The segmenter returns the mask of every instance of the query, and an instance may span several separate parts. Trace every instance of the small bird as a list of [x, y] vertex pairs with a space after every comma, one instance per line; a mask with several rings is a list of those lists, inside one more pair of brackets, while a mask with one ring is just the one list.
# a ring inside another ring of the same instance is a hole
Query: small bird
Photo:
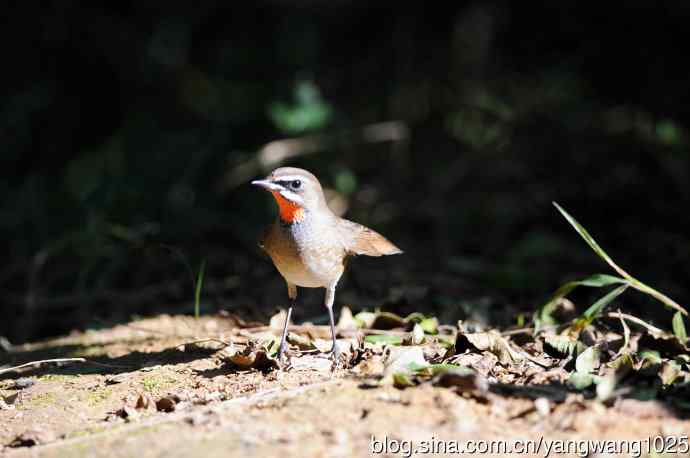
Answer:
[[277, 358], [281, 361], [286, 347], [287, 326], [297, 297], [297, 287], [326, 288], [324, 303], [328, 311], [332, 340], [331, 355], [337, 365], [339, 357], [336, 341], [333, 308], [336, 286], [345, 269], [348, 258], [357, 255], [377, 256], [399, 254], [401, 250], [380, 234], [362, 225], [336, 216], [327, 205], [321, 185], [316, 177], [306, 170], [290, 167], [283, 167], [275, 170], [264, 179], [252, 181], [253, 185], [259, 186], [270, 192], [277, 202], [279, 209], [277, 220], [267, 228], [259, 245], [271, 258], [275, 266], [286, 282], [289, 298], [291, 302], [284, 325]]

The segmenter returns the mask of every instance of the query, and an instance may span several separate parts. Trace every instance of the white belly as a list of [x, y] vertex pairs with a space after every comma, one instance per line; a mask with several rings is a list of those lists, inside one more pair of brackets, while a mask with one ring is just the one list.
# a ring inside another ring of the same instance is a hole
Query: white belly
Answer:
[[318, 287], [327, 287], [328, 285], [327, 279], [325, 279], [316, 272], [300, 264], [292, 262], [285, 262], [281, 259], [274, 258], [273, 260], [276, 267], [282, 276], [289, 282], [298, 286], [303, 287], [315, 288]]

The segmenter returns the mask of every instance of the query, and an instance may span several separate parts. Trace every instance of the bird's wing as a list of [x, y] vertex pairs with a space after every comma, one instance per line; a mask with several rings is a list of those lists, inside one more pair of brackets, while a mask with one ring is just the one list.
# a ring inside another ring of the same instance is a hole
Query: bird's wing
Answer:
[[382, 235], [360, 224], [344, 219], [340, 219], [338, 226], [343, 239], [345, 243], [345, 247], [349, 254], [358, 255], [377, 256], [399, 254], [403, 252]]

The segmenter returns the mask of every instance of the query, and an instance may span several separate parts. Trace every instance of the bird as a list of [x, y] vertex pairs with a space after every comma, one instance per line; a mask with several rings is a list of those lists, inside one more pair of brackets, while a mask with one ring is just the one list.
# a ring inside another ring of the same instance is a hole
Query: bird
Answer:
[[285, 353], [288, 324], [297, 298], [298, 288], [325, 288], [324, 304], [328, 311], [332, 345], [329, 353], [337, 366], [339, 360], [333, 312], [336, 288], [350, 258], [357, 255], [376, 256], [403, 254], [402, 250], [380, 234], [369, 228], [335, 215], [327, 204], [322, 187], [316, 176], [306, 170], [293, 167], [279, 167], [263, 179], [250, 182], [270, 192], [278, 205], [278, 214], [276, 220], [266, 228], [258, 245], [268, 254], [276, 268], [285, 281], [290, 302], [282, 332], [277, 358], [280, 363]]

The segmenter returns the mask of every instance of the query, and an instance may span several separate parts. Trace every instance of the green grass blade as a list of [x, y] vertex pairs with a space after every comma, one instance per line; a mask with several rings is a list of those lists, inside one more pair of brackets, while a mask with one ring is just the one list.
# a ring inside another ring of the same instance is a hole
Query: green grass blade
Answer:
[[553, 204], [569, 223], [587, 243], [591, 249], [622, 277], [627, 280], [632, 287], [653, 297], [661, 302], [668, 307], [676, 310], [680, 312], [684, 315], [688, 315], [687, 310], [667, 296], [633, 277], [615, 263], [612, 259], [594, 239], [585, 228], [557, 203], [553, 201]]
[[379, 343], [387, 344], [392, 345], [400, 345], [403, 340], [401, 336], [397, 335], [390, 335], [383, 334], [379, 335], [369, 335], [365, 336], [364, 340], [365, 342], [374, 344]]
[[198, 274], [195, 284], [195, 291], [194, 314], [196, 319], [198, 319], [200, 315], [200, 302], [201, 292], [203, 281], [206, 261], [205, 259], [201, 262]]
[[627, 283], [616, 288], [598, 300], [592, 305], [583, 313], [582, 317], [589, 322], [601, 315], [605, 307], [621, 294], [627, 289], [629, 285]]
[[558, 210], [585, 241], [595, 253], [617, 271], [618, 267], [609, 256], [594, 239], [585, 228], [557, 203], [553, 201], [553, 204]]
[[687, 340], [687, 334], [682, 314], [679, 312], [675, 312], [672, 322], [673, 331], [675, 335], [681, 342], [685, 343]]
[[615, 276], [604, 274], [595, 274], [577, 282], [579, 286], [598, 287], [602, 287], [609, 286], [615, 284], [621, 284], [628, 283], [625, 279]]
[[551, 316], [559, 300], [567, 295], [578, 286], [597, 287], [603, 287], [618, 284], [628, 284], [627, 280], [615, 276], [603, 274], [595, 274], [582, 280], [572, 281], [561, 286], [549, 299], [546, 303], [539, 307], [533, 317], [536, 327], [539, 328], [543, 325], [555, 324]]

